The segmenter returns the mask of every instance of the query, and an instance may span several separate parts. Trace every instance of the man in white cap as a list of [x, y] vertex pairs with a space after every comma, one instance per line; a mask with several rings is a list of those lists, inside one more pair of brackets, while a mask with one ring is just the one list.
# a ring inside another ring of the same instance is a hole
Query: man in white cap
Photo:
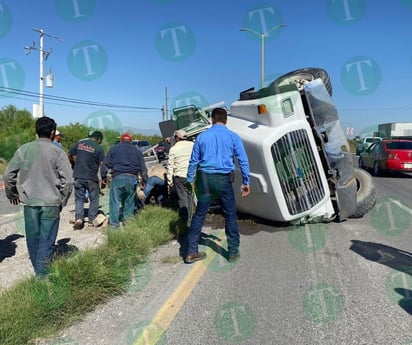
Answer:
[[61, 144], [62, 135], [60, 131], [56, 130], [55, 135], [53, 140], [53, 144], [62, 149], [63, 149], [62, 142]]
[[179, 219], [186, 228], [191, 217], [193, 200], [184, 185], [186, 181], [188, 167], [194, 143], [187, 138], [187, 133], [182, 129], [181, 129], [174, 132], [175, 144], [170, 148], [169, 152], [167, 172], [167, 179], [169, 190], [173, 186], [175, 187], [178, 198], [179, 212]]

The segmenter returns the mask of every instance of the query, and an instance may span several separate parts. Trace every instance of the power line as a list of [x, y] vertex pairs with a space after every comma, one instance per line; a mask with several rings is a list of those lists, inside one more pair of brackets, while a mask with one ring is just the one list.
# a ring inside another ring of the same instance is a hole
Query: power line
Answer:
[[[111, 108], [125, 109], [134, 110], [160, 110], [162, 108], [133, 106], [108, 103], [98, 102], [87, 100], [83, 100], [79, 99], [56, 96], [45, 94], [43, 94], [44, 99], [61, 102], [68, 103], [85, 105], [102, 107]], [[0, 85], [0, 92], [6, 92], [12, 94], [29, 97], [35, 98], [39, 98], [39, 93], [11, 88], [1, 87]]]

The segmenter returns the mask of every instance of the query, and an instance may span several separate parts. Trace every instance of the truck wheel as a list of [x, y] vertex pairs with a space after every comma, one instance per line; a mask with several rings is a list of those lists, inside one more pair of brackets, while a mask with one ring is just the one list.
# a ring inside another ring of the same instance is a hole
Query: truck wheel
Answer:
[[358, 168], [354, 168], [354, 173], [357, 183], [357, 208], [354, 214], [351, 215], [350, 218], [361, 218], [371, 210], [374, 206], [376, 202], [377, 196], [376, 188], [373, 182], [372, 176], [367, 172]]
[[287, 85], [295, 83], [299, 90], [303, 89], [304, 83], [312, 81], [318, 78], [322, 80], [330, 96], [332, 96], [332, 87], [329, 75], [324, 69], [318, 68], [302, 68], [304, 69], [299, 69], [288, 73], [276, 79], [273, 83], [275, 87], [280, 86]]

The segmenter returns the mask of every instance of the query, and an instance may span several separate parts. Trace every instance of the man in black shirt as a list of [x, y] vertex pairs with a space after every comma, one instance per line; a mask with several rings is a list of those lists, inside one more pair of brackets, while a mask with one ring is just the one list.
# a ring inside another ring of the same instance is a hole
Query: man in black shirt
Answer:
[[75, 180], [74, 184], [75, 194], [75, 220], [74, 229], [82, 229], [84, 224], [84, 204], [86, 196], [86, 191], [88, 191], [90, 203], [88, 213], [88, 222], [91, 227], [94, 219], [98, 216], [99, 200], [99, 179], [98, 174], [99, 168], [103, 162], [104, 158], [104, 152], [100, 145], [103, 139], [103, 134], [99, 131], [93, 131], [88, 139], [81, 140], [72, 147], [69, 152], [69, 158], [75, 163], [74, 166], [73, 176]]

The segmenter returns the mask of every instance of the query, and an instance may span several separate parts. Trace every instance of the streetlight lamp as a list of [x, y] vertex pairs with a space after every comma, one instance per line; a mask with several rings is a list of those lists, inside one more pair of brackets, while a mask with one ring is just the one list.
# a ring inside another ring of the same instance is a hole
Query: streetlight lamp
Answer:
[[248, 28], [241, 28], [240, 31], [247, 31], [252, 33], [260, 37], [261, 39], [261, 88], [264, 88], [264, 40], [266, 36], [267, 36], [273, 31], [280, 28], [288, 26], [285, 24], [281, 24], [273, 27], [269, 30], [264, 33], [259, 33], [256, 31], [252, 29]]

